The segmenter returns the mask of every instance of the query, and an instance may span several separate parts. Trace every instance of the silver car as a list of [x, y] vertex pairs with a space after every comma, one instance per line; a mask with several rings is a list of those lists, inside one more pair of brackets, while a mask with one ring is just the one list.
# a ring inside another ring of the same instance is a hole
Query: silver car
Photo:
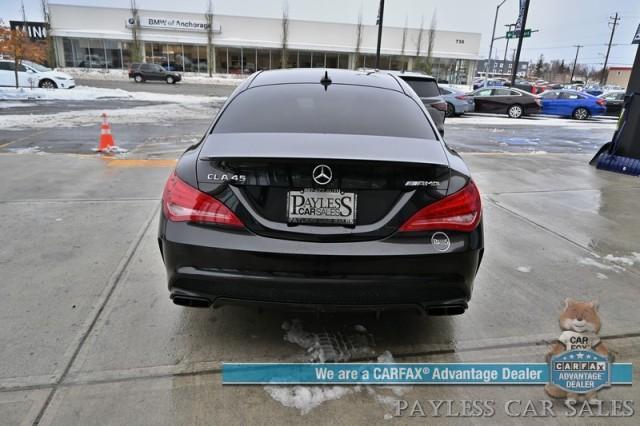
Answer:
[[473, 112], [475, 108], [474, 97], [466, 96], [465, 92], [450, 86], [441, 84], [439, 86], [441, 95], [447, 104], [446, 117], [450, 117], [463, 114], [467, 112]]

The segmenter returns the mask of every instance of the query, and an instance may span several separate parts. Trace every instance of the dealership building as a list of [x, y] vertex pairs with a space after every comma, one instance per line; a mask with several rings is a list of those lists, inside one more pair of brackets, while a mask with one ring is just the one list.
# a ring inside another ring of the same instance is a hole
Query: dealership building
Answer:
[[[59, 3], [50, 3], [51, 21], [51, 33], [54, 38], [58, 63], [62, 67], [113, 68], [126, 68], [132, 60], [132, 46], [134, 22], [130, 9], [123, 8], [68, 5]], [[374, 67], [378, 27], [374, 25], [362, 25], [360, 49], [356, 49], [358, 25], [354, 24], [336, 23], [289, 19], [286, 61], [288, 67], [350, 68]], [[204, 12], [199, 14], [153, 10], [138, 10], [139, 25], [135, 26], [137, 30], [141, 57], [145, 62], [156, 63], [173, 70], [189, 72], [206, 72], [208, 27]], [[216, 73], [242, 74], [266, 69], [281, 68], [282, 42], [282, 19], [215, 15], [212, 27], [214, 51], [212, 65]], [[472, 80], [479, 57], [480, 33], [439, 30], [435, 31], [432, 55], [432, 74], [440, 79], [459, 84], [467, 84]], [[420, 30], [413, 28], [406, 29], [384, 26], [380, 68], [400, 70], [417, 68], [416, 54]], [[424, 29], [420, 52], [423, 62], [427, 52], [429, 31]]]

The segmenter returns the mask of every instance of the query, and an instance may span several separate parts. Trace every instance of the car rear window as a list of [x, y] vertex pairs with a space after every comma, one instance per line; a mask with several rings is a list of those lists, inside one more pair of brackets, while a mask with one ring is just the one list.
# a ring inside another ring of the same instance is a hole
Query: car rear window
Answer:
[[212, 133], [308, 133], [353, 134], [432, 139], [436, 139], [435, 133], [421, 108], [409, 97], [398, 91], [363, 86], [332, 84], [325, 89], [324, 85], [319, 84], [287, 84], [257, 87], [246, 90], [231, 101], [218, 120]]
[[437, 84], [435, 80], [426, 79], [422, 78], [404, 77], [400, 77], [409, 84], [419, 97], [435, 97], [440, 96], [440, 92]]

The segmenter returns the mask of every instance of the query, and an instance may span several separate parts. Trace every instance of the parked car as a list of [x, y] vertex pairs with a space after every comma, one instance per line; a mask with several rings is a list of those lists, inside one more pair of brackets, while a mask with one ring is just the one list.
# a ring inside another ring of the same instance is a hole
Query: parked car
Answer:
[[439, 85], [440, 92], [447, 105], [447, 109], [445, 113], [446, 117], [449, 117], [457, 115], [461, 115], [467, 112], [473, 112], [475, 107], [473, 98], [468, 96], [462, 91], [446, 85]]
[[482, 88], [468, 94], [474, 99], [476, 112], [493, 113], [506, 114], [512, 118], [520, 118], [526, 115], [539, 113], [542, 105], [539, 97], [515, 88]]
[[619, 116], [622, 110], [626, 93], [624, 90], [616, 90], [607, 92], [598, 97], [606, 101], [606, 115], [613, 116]]
[[[68, 74], [58, 71], [53, 70], [49, 68], [31, 61], [23, 60], [18, 69], [18, 78], [19, 86], [23, 87], [58, 88], [70, 89], [75, 87], [75, 82], [73, 77]], [[13, 60], [3, 59], [0, 62], [0, 86], [4, 86], [15, 87], [15, 64]]]
[[543, 106], [543, 114], [556, 115], [571, 117], [577, 120], [584, 120], [592, 116], [601, 115], [606, 112], [606, 100], [596, 97], [585, 92], [579, 92], [571, 90], [553, 90], [545, 92], [541, 95]]
[[82, 61], [78, 64], [80, 67], [93, 68], [103, 68], [111, 66], [104, 58], [98, 55], [84, 55]]
[[129, 67], [128, 74], [129, 78], [133, 78], [135, 82], [141, 83], [147, 81], [165, 81], [169, 84], [174, 84], [180, 81], [182, 77], [179, 73], [168, 71], [158, 64], [140, 63], [134, 63]]
[[314, 310], [407, 308], [414, 307], [435, 315], [463, 314], [471, 297], [473, 283], [483, 255], [482, 211], [480, 194], [462, 158], [444, 144], [420, 99], [403, 80], [387, 72], [311, 69], [263, 71], [244, 81], [230, 96], [199, 143], [186, 149], [164, 187], [158, 237], [167, 275], [170, 297], [175, 304], [190, 307], [205, 307], [229, 304], [268, 304]]
[[583, 90], [587, 93], [594, 96], [598, 96], [604, 93], [604, 91], [600, 85], [596, 84], [592, 84], [592, 85], [585, 86]]
[[485, 87], [503, 87], [507, 86], [509, 82], [505, 79], [501, 78], [483, 79], [476, 80], [473, 85], [474, 90]]
[[440, 134], [444, 134], [444, 128], [445, 116], [447, 108], [447, 104], [441, 94], [437, 82], [435, 78], [421, 73], [411, 72], [387, 71], [387, 72], [397, 76], [408, 84], [413, 89], [427, 109], [430, 115], [434, 121]]

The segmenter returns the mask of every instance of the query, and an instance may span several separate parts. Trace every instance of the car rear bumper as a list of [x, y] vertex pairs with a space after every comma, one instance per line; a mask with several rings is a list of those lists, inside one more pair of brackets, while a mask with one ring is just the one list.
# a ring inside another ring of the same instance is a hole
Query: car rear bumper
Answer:
[[482, 224], [471, 234], [459, 233], [450, 235], [451, 248], [449, 253], [437, 253], [430, 243], [430, 237], [426, 235], [399, 238], [390, 237], [384, 240], [347, 243], [313, 243], [264, 237], [245, 231], [236, 231], [171, 222], [161, 217], [159, 242], [166, 268], [171, 299], [190, 298], [199, 299], [214, 305], [246, 303], [273, 304], [313, 308], [322, 310], [416, 306], [423, 308], [450, 306], [465, 307], [471, 297], [473, 282], [482, 257]]

